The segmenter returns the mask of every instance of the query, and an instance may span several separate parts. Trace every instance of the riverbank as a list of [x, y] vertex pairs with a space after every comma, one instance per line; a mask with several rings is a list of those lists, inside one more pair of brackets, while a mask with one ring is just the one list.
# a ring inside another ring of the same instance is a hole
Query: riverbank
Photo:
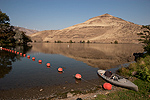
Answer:
[[97, 90], [97, 91], [93, 93], [89, 93], [85, 95], [81, 94], [82, 95], [73, 96], [72, 98], [68, 98], [65, 100], [73, 100], [78, 97], [84, 100], [106, 100], [104, 99], [111, 100], [123, 100], [121, 99], [128, 100], [136, 100], [134, 99], [141, 100], [149, 100], [150, 98], [150, 56], [145, 56], [147, 57], [142, 58], [136, 63], [131, 63], [129, 67], [125, 68], [126, 67], [123, 67], [117, 71], [117, 73], [127, 78], [131, 81], [138, 86], [139, 91], [135, 91], [119, 87], [113, 86], [112, 90], [101, 90], [103, 91]]
[[76, 80], [76, 82], [75, 84], [71, 84], [67, 83], [62, 85], [56, 86], [47, 86], [39, 87], [21, 88], [9, 89], [1, 90], [0, 93], [0, 99], [11, 100], [21, 99], [23, 100], [27, 99], [32, 100], [30, 99], [39, 100], [58, 100], [62, 99], [67, 100], [76, 100], [77, 98], [88, 99], [90, 100], [95, 98], [99, 96], [97, 95], [103, 94], [101, 95], [106, 95], [110, 93], [115, 93], [113, 92], [121, 90], [124, 88], [118, 87], [113, 85], [113, 86], [112, 90], [104, 90], [102, 87], [102, 86], [105, 82], [100, 76], [99, 79], [87, 80]]
[[[141, 98], [144, 98], [145, 100], [147, 99], [149, 98], [149, 94], [142, 90], [148, 90], [146, 89], [147, 85], [148, 85], [150, 86], [150, 83], [145, 83], [145, 82], [134, 77], [129, 77], [129, 80], [133, 81], [139, 87], [139, 91], [137, 92], [123, 88], [112, 85], [112, 90], [104, 90], [102, 87], [102, 85], [106, 82], [101, 78], [100, 78], [97, 80], [90, 80], [86, 81], [80, 80], [76, 80], [76, 84], [69, 84], [57, 86], [49, 87], [50, 86], [40, 87], [28, 88], [24, 89], [22, 88], [5, 90], [1, 90], [0, 93], [0, 99], [10, 100], [19, 99], [25, 99], [44, 100], [61, 100], [59, 99], [68, 100], [77, 100], [75, 99], [80, 98], [83, 100], [89, 100], [93, 99], [98, 100], [105, 99], [112, 100], [109, 98], [120, 100], [125, 93], [127, 96], [131, 94], [128, 93], [132, 93], [133, 96], [130, 96], [132, 99], [135, 98], [134, 95], [138, 95], [140, 99]], [[143, 93], [147, 94], [146, 99], [145, 98], [145, 94], [144, 96]], [[143, 84], [148, 84], [146, 85]], [[142, 91], [142, 95], [141, 94]]]
[[138, 86], [138, 92], [130, 90], [124, 89], [107, 94], [98, 94], [96, 98], [94, 99], [99, 100], [105, 99], [110, 100], [123, 100], [121, 99], [128, 100], [149, 100], [150, 98], [150, 56], [148, 55], [146, 56], [145, 57], [138, 60], [137, 63], [133, 63], [128, 67], [127, 68], [123, 67], [117, 71], [117, 73], [125, 77], [129, 78], [130, 82], [131, 81]]
[[[84, 99], [89, 100], [99, 98], [100, 95], [105, 96], [116, 93], [116, 92], [121, 90], [125, 91], [126, 89], [127, 91], [129, 90], [124, 88], [118, 87], [113, 85], [112, 88], [113, 86], [112, 90], [104, 90], [102, 87], [102, 86], [105, 82], [100, 76], [98, 79], [88, 80], [84, 80], [84, 78], [80, 80], [75, 80], [75, 84], [65, 82], [67, 83], [62, 85], [61, 86], [61, 82], [60, 85], [51, 86], [35, 87], [21, 88], [9, 89], [1, 90], [0, 93], [0, 99], [10, 100], [19, 99], [33, 99], [37, 100], [39, 99], [44, 100], [48, 100], [50, 99], [55, 100], [59, 99], [70, 100], [76, 100], [78, 98], [82, 98], [84, 100]], [[128, 78], [132, 81], [133, 81], [136, 79], [132, 77]], [[127, 64], [122, 64], [126, 67]], [[115, 69], [111, 70], [114, 71], [114, 70]]]
[[150, 83], [146, 81], [144, 81], [140, 79], [137, 79], [133, 82], [138, 86], [139, 90], [138, 92], [131, 90], [123, 89], [118, 91], [112, 92], [108, 94], [98, 94], [96, 98], [94, 99], [99, 100], [106, 100], [104, 99], [111, 100], [149, 100], [150, 98]]
[[70, 83], [72, 84], [66, 82], [66, 84], [61, 85], [61, 82], [60, 85], [54, 86], [49, 86], [37, 87], [21, 88], [10, 89], [0, 90], [0, 99], [10, 100], [19, 99], [36, 99], [34, 100], [43, 99], [53, 99], [53, 98], [57, 99], [61, 99], [69, 97], [66, 95], [69, 93], [71, 93], [73, 95], [78, 95], [90, 93], [94, 92], [98, 90], [102, 90], [102, 89], [101, 85], [105, 82], [103, 80], [99, 79], [92, 79], [94, 80], [89, 80], [85, 81], [81, 80], [76, 80], [76, 83], [74, 84]]

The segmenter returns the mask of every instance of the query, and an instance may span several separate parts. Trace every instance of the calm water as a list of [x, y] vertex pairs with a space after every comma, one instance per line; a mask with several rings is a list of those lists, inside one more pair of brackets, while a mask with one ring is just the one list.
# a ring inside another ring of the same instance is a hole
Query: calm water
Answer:
[[[142, 50], [142, 46], [141, 45], [131, 44], [120, 44], [116, 45], [110, 44], [67, 44], [58, 44], [42, 43], [38, 43], [36, 44], [32, 44], [32, 47], [8, 47], [7, 48], [16, 50], [17, 51], [24, 53], [31, 56], [29, 60], [28, 58], [3, 50], [0, 50], [0, 90], [4, 90], [18, 88], [27, 88], [41, 86], [51, 86], [65, 84], [74, 84], [75, 80], [74, 76], [77, 72], [81, 74], [83, 79], [86, 80], [99, 79], [99, 78], [96, 72], [99, 68], [106, 69], [107, 69], [116, 65], [127, 62], [127, 59], [132, 60], [133, 60], [132, 53], [137, 52], [141, 52]], [[60, 67], [62, 67], [64, 71], [63, 73], [60, 73], [56, 70]], [[46, 65], [48, 63], [52, 64], [50, 68], [49, 69]], [[43, 60], [42, 64], [38, 64], [38, 60]], [[36, 58], [34, 62], [32, 59], [32, 56]]]

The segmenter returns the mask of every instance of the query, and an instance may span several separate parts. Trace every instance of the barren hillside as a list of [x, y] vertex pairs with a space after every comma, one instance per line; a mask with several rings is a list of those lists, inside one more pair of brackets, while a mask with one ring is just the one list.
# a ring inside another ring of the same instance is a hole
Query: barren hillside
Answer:
[[28, 35], [38, 32], [37, 30], [27, 29], [22, 27], [18, 27], [14, 26], [15, 29], [17, 29], [17, 28], [21, 31], [25, 32], [26, 35]]
[[61, 30], [50, 30], [38, 32], [30, 35], [33, 41], [38, 41], [42, 42], [47, 41], [52, 42], [60, 40], [60, 41], [65, 42], [69, 42], [69, 40], [76, 41], [74, 42], [87, 41], [93, 42], [108, 43], [113, 43], [115, 40], [119, 42], [120, 43], [138, 43], [137, 39], [139, 38], [137, 35], [137, 33], [141, 31], [141, 25], [139, 25], [126, 21], [122, 19], [108, 14], [104, 14], [96, 17], [94, 17], [88, 20], [83, 23], [78, 24]]

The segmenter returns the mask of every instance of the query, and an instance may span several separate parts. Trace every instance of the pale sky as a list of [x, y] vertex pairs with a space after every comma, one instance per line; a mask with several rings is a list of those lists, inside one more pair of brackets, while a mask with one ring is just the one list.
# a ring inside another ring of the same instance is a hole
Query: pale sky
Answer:
[[30, 29], [34, 29], [42, 31], [43, 30], [54, 30], [63, 29], [73, 25], [81, 23], [93, 17], [101, 15], [107, 13], [116, 17], [118, 17], [124, 19], [124, 20], [132, 22], [136, 24], [145, 25], [150, 25], [150, 0], [0, 0], [0, 8], [2, 12], [7, 14], [10, 18], [10, 21], [11, 25], [18, 26]]

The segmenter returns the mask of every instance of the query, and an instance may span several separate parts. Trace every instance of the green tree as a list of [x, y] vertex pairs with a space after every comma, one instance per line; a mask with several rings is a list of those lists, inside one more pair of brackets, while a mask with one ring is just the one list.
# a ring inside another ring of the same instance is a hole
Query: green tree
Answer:
[[23, 44], [27, 44], [28, 42], [32, 42], [31, 38], [29, 36], [25, 35], [25, 32], [22, 32], [23, 38], [23, 42], [24, 40]]
[[71, 39], [69, 42], [69, 43], [73, 43]]
[[14, 30], [13, 32], [14, 27], [12, 26], [10, 26], [9, 20], [10, 22], [9, 15], [8, 17], [5, 12], [4, 14], [0, 9], [0, 39], [1, 43], [8, 42], [10, 43], [15, 42], [13, 37], [15, 34]]
[[141, 33], [138, 33], [136, 34], [141, 36], [142, 37], [138, 40], [143, 43], [144, 43], [144, 50], [147, 51], [148, 54], [150, 54], [150, 26], [142, 26], [142, 28], [140, 28], [145, 30]]
[[87, 42], [88, 43], [90, 43], [89, 39]]
[[25, 32], [21, 31], [18, 30], [20, 29], [16, 29], [15, 31], [16, 33], [14, 37], [16, 45], [17, 44], [27, 44], [28, 42], [32, 42], [32, 41], [29, 36], [25, 35]]
[[116, 40], [115, 39], [114, 44], [118, 44], [118, 41]]
[[23, 44], [27, 44], [27, 42], [32, 42], [30, 38], [26, 35], [25, 36], [25, 32], [21, 31], [18, 30], [20, 29], [14, 29], [14, 27], [9, 25], [11, 24], [9, 23], [10, 21], [9, 16], [6, 15], [6, 13], [2, 13], [1, 9], [0, 11], [0, 43], [3, 43], [1, 44], [6, 43], [4, 44], [9, 43], [9, 44], [12, 43]]

